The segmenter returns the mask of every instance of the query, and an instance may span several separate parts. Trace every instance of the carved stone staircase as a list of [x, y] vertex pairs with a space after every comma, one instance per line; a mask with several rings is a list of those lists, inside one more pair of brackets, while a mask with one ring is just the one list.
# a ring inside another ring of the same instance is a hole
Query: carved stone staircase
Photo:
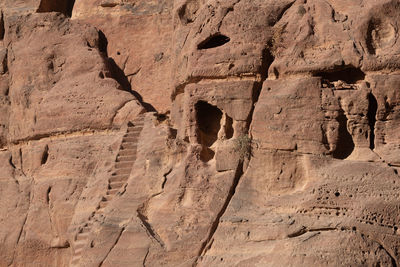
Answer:
[[107, 191], [98, 205], [96, 209], [88, 219], [88, 220], [79, 226], [73, 242], [73, 255], [70, 264], [71, 267], [80, 266], [79, 264], [83, 251], [88, 245], [89, 238], [92, 228], [93, 223], [97, 221], [99, 216], [103, 213], [105, 208], [117, 193], [123, 188], [127, 181], [132, 170], [136, 157], [138, 140], [144, 124], [144, 114], [141, 114], [136, 118], [134, 122], [128, 124], [127, 131], [122, 140], [119, 151], [114, 164], [114, 170], [108, 181]]

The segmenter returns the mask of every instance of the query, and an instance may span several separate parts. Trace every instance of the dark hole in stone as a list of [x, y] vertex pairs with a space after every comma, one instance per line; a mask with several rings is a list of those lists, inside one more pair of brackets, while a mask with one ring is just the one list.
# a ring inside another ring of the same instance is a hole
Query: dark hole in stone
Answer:
[[168, 136], [172, 139], [176, 139], [177, 137], [177, 129], [175, 129], [171, 128], [170, 131], [170, 136]]
[[368, 52], [373, 55], [377, 54], [376, 53], [376, 48], [373, 41], [373, 32], [376, 27], [381, 23], [379, 22], [374, 19], [370, 21], [369, 21], [368, 25], [366, 43]]
[[340, 195], [340, 193], [338, 192], [336, 192], [334, 193], [336, 197], [339, 197]]
[[99, 51], [106, 54], [107, 56], [107, 53], [108, 41], [105, 35], [102, 31], [100, 31], [98, 32], [99, 38]]
[[167, 120], [168, 116], [165, 114], [157, 114], [157, 119], [159, 122], [163, 122], [163, 121]]
[[46, 163], [48, 159], [48, 155], [49, 157], [48, 151], [49, 149], [47, 145], [46, 146], [42, 155], [41, 161], [41, 165], [47, 164]]
[[333, 82], [341, 80], [349, 84], [353, 84], [357, 83], [357, 82], [365, 79], [365, 73], [360, 70], [360, 69], [352, 67], [348, 67], [341, 70], [336, 70], [325, 72], [320, 72], [315, 74], [314, 76], [318, 77], [322, 77], [323, 80], [328, 80], [329, 82]]
[[333, 157], [339, 159], [344, 159], [348, 157], [353, 151], [355, 146], [352, 137], [347, 128], [347, 118], [345, 115], [343, 110], [341, 110], [339, 116], [338, 115], [337, 120], [339, 123], [339, 128], [338, 139], [336, 149], [333, 153]]
[[39, 7], [37, 11], [38, 13], [51, 12], [60, 12], [69, 17], [71, 17], [74, 4], [75, 4], [75, 0], [61, 0], [57, 1], [53, 0], [41, 0]]
[[370, 141], [370, 149], [374, 149], [375, 147], [375, 132], [376, 116], [378, 105], [377, 101], [375, 97], [371, 92], [368, 96], [369, 103], [367, 116], [370, 129], [370, 137], [369, 135]]
[[210, 148], [218, 138], [218, 133], [221, 127], [220, 123], [222, 116], [222, 112], [218, 108], [207, 103], [208, 102], [200, 101], [195, 104], [197, 127], [197, 133], [198, 143], [203, 145], [203, 150], [201, 154], [201, 159], [204, 161], [208, 161], [214, 157], [214, 152]]
[[216, 34], [212, 36], [203, 41], [198, 45], [198, 50], [207, 49], [218, 47], [223, 45], [229, 42], [230, 40], [230, 38], [224, 35], [220, 34]]
[[0, 13], [0, 40], [3, 40], [4, 38], [5, 33], [5, 29], [4, 22], [3, 13]]
[[215, 154], [215, 152], [209, 148], [204, 146], [203, 146], [202, 150], [200, 154], [200, 159], [205, 162], [207, 162], [213, 159]]
[[103, 72], [102, 71], [99, 73], [99, 77], [102, 79], [106, 78], [105, 77]]
[[52, 189], [51, 185], [47, 190], [46, 195], [46, 202], [49, 203], [50, 203], [50, 194]]
[[227, 139], [231, 139], [232, 138], [234, 133], [233, 124], [233, 119], [227, 115], [226, 114], [225, 131], [225, 135]]
[[122, 54], [118, 51], [117, 50], [117, 55], [121, 55]]

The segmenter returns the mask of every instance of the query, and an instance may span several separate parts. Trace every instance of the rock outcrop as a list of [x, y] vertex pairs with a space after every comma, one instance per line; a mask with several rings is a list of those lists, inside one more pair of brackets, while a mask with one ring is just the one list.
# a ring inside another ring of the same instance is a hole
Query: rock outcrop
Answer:
[[400, 262], [399, 203], [400, 139], [399, 133], [400, 107], [399, 22], [400, 6], [397, 0], [360, 0], [351, 2], [342, 0], [174, 0], [68, 0], [58, 1], [40, 0], [18, 1], [6, 0], [0, 3], [0, 203], [0, 266], [397, 266]]

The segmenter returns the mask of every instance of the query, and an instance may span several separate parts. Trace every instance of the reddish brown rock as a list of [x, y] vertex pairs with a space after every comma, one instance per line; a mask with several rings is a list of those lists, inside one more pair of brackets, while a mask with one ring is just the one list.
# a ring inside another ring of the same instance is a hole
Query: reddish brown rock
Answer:
[[397, 266], [400, 260], [399, 215], [399, 133], [398, 21], [400, 6], [395, 0], [321, 1], [179, 0], [175, 1], [89, 0], [59, 2], [35, 1], [0, 2], [0, 184], [0, 236], [3, 241], [0, 250], [0, 266], [310, 266]]

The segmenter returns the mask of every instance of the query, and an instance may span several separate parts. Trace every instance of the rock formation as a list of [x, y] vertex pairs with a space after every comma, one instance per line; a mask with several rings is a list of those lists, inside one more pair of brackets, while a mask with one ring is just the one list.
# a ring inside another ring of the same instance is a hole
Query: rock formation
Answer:
[[223, 0], [3, 0], [0, 4], [0, 211], [0, 266], [380, 266], [397, 266], [400, 262], [400, 176], [400, 50], [399, 31], [400, 3], [396, 0]]

